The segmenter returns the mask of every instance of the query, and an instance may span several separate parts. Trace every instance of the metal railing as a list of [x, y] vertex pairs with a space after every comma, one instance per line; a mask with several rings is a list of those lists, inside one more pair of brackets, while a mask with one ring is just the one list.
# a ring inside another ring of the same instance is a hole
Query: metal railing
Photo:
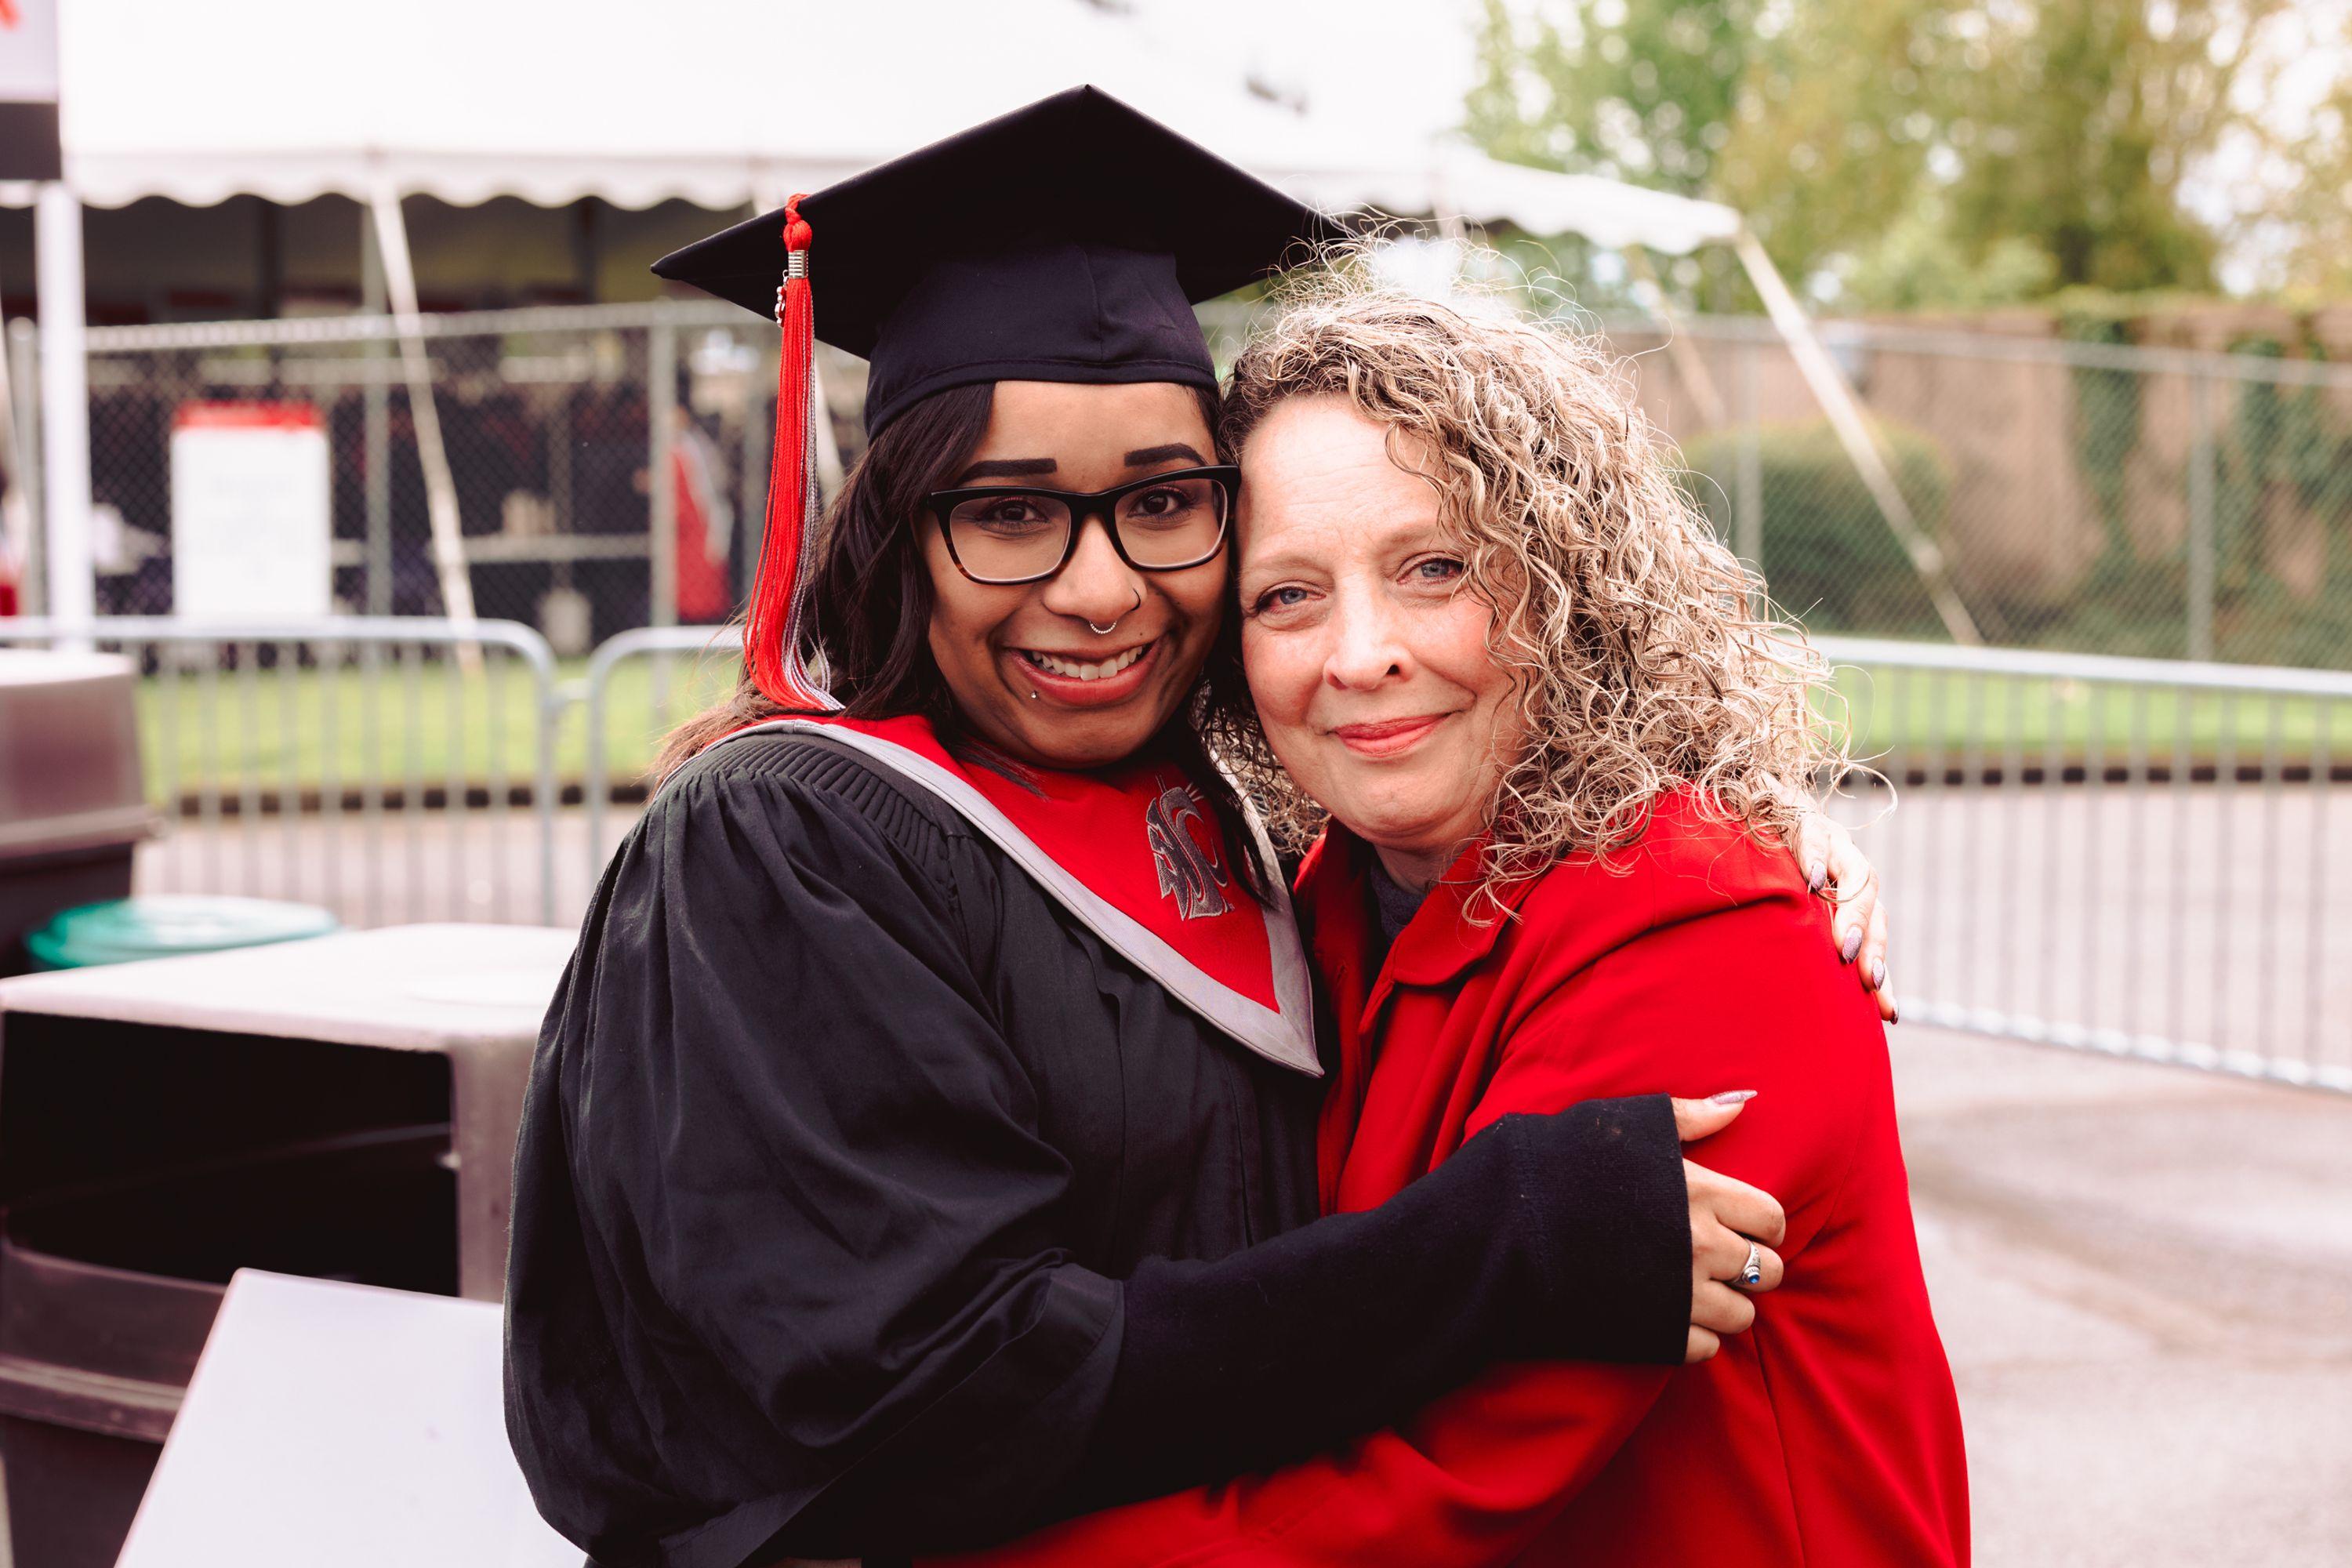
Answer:
[[[1894, 984], [1910, 1021], [2352, 1093], [2352, 834], [2336, 822], [2352, 773], [2352, 675], [1827, 637], [1857, 756], [1875, 768], [1833, 801], [1884, 875], [1896, 924]], [[247, 892], [327, 902], [355, 925], [430, 918], [572, 920], [620, 837], [662, 732], [732, 686], [740, 655], [724, 629], [642, 628], [604, 642], [568, 686], [539, 636], [519, 625], [398, 619], [224, 626], [133, 617], [79, 626], [0, 620], [0, 643], [96, 644], [137, 659], [150, 790], [167, 828], [140, 860], [141, 889]], [[559, 721], [576, 705], [587, 722], [577, 757], [583, 815], [560, 814]]]
[[1837, 803], [1885, 877], [1898, 928], [1894, 980], [1907, 1019], [2352, 1093], [2352, 843], [2334, 824], [2352, 767], [2336, 737], [2352, 738], [2352, 674], [1825, 638], [1819, 643], [1840, 666], [1857, 756], [1872, 763], [1893, 787], [1862, 786]]
[[[635, 772], [640, 782], [661, 732], [693, 710], [688, 707], [698, 691], [704, 699], [716, 695], [709, 658], [728, 667], [724, 681], [730, 687], [740, 660], [740, 635], [732, 627], [644, 627], [621, 634], [596, 647], [578, 690], [587, 721], [583, 790], [586, 809], [589, 885], [593, 886], [614, 846], [607, 818], [614, 795], [613, 770], [616, 739], [639, 763]], [[614, 699], [614, 676], [635, 660], [646, 661], [647, 679], [643, 700], [625, 711]], [[684, 688], [673, 683], [673, 660], [691, 658], [693, 678]], [[632, 711], [643, 712], [643, 723], [634, 722]]]
[[[139, 719], [148, 793], [163, 831], [138, 853], [136, 881], [142, 892], [200, 891], [290, 899], [324, 904], [353, 926], [436, 919], [557, 921], [555, 732], [562, 707], [552, 654], [537, 631], [511, 622], [393, 618], [219, 625], [158, 617], [115, 617], [82, 624], [0, 618], [0, 645], [47, 644], [121, 652], [139, 668]], [[517, 813], [528, 814], [528, 834], [516, 832]]]
[[[2352, 1093], [2352, 834], [2332, 830], [2337, 795], [2352, 775], [2333, 738], [2352, 739], [2352, 674], [1824, 637], [1819, 644], [1839, 666], [1858, 759], [1873, 763], [1885, 782], [1861, 782], [1833, 803], [1881, 868], [1896, 923], [1894, 981], [1906, 1020]], [[592, 721], [583, 792], [590, 804], [592, 874], [612, 849], [613, 735], [639, 755], [684, 703], [614, 700], [615, 677], [663, 657], [720, 655], [731, 679], [733, 652], [705, 627], [636, 631], [604, 645], [591, 661], [582, 694]]]

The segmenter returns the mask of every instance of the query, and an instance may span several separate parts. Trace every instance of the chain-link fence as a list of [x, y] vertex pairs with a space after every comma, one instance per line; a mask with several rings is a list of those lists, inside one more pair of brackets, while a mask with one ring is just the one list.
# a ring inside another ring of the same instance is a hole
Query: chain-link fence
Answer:
[[[1874, 325], [1828, 324], [1822, 335], [1871, 414], [1896, 484], [1941, 555], [1975, 631], [1987, 645], [2266, 665], [2352, 668], [2352, 365], [2258, 353], [2210, 353]], [[1834, 437], [1788, 351], [1760, 321], [1717, 318], [1683, 323], [1671, 340], [1651, 322], [1611, 326], [1653, 417], [1681, 443], [1695, 492], [1743, 557], [1760, 565], [1776, 603], [1812, 631], [1933, 639], [1948, 636], [1922, 576]]]
[[[723, 303], [511, 310], [425, 318], [425, 365], [441, 441], [420, 443], [410, 380], [386, 317], [97, 329], [89, 333], [90, 439], [98, 609], [102, 616], [187, 612], [174, 559], [174, 433], [209, 411], [292, 410], [326, 437], [334, 612], [372, 615], [441, 615], [450, 608], [433, 542], [434, 465], [444, 465], [475, 614], [536, 626], [562, 656], [583, 656], [596, 641], [634, 626], [723, 621], [744, 595], [756, 551], [772, 428], [775, 330]], [[850, 437], [864, 378], [856, 361], [828, 354], [823, 370]], [[42, 574], [37, 533], [26, 575], [26, 607], [38, 611]]]
[[[1967, 616], [1984, 643], [2085, 652], [2352, 668], [2352, 364], [1832, 322], [1822, 333], [1872, 414], [1895, 482], [1943, 557]], [[774, 329], [723, 303], [672, 302], [428, 317], [425, 358], [476, 613], [534, 625], [565, 658], [630, 627], [721, 621], [747, 593], [762, 508], [772, 410]], [[330, 454], [334, 607], [357, 614], [435, 615], [446, 607], [407, 376], [384, 317], [103, 329], [90, 332], [91, 442], [100, 613], [193, 613], [174, 593], [173, 435], [194, 413], [221, 404], [298, 406], [324, 431]], [[1780, 341], [1757, 318], [1695, 318], [1667, 336], [1654, 321], [1607, 323], [1652, 416], [1682, 444], [1694, 490], [1742, 555], [1760, 564], [1780, 606], [1817, 632], [1943, 639], [1949, 626]], [[838, 445], [855, 454], [864, 367], [827, 350], [820, 363]], [[1202, 312], [1227, 360], [1252, 314], [1227, 305]], [[11, 362], [20, 385], [33, 386], [30, 333], [16, 333]], [[40, 609], [37, 528], [25, 574], [25, 609]], [[31, 398], [18, 398], [19, 452], [34, 453]], [[37, 474], [9, 476], [21, 500]]]

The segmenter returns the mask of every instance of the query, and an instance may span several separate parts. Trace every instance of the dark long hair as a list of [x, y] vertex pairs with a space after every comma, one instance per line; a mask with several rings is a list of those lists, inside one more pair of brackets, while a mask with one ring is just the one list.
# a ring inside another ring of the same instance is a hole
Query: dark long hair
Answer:
[[[985, 435], [992, 406], [992, 383], [944, 390], [915, 403], [875, 436], [825, 511], [810, 592], [808, 622], [829, 688], [850, 717], [873, 720], [918, 713], [931, 721], [944, 745], [957, 752], [968, 746], [951, 694], [929, 649], [928, 632], [935, 600], [919, 525], [926, 495], [950, 486]], [[1253, 897], [1269, 897], [1237, 794], [1205, 752], [1193, 723], [1198, 692], [1166, 724], [1154, 742], [1200, 784]], [[665, 740], [653, 771], [659, 781], [728, 732], [791, 713], [753, 686], [748, 665], [730, 697], [679, 724]], [[1206, 427], [1217, 431], [1221, 408], [1215, 392], [1202, 388], [1198, 394]], [[1227, 605], [1220, 641], [1235, 637], [1234, 606]]]

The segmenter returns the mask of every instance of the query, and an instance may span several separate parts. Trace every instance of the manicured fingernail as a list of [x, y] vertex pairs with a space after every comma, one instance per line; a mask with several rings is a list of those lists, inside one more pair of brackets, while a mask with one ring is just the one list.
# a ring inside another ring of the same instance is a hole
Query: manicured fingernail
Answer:
[[1820, 891], [1826, 879], [1826, 868], [1822, 863], [1815, 862], [1807, 868], [1809, 889], [1816, 894]]
[[1900, 1019], [1899, 1006], [1891, 995], [1885, 997], [1888, 1013], [1888, 1023], [1893, 1024], [1899, 1023]]
[[1873, 961], [1873, 987], [1884, 992], [1886, 983], [1886, 969], [1885, 962], [1883, 958]]
[[1732, 1105], [1744, 1103], [1755, 1097], [1757, 1091], [1750, 1089], [1741, 1089], [1719, 1092], [1709, 1097], [1709, 1103], [1719, 1105]]
[[1863, 931], [1857, 926], [1847, 931], [1841, 947], [1842, 962], [1851, 963], [1858, 952], [1863, 937]]

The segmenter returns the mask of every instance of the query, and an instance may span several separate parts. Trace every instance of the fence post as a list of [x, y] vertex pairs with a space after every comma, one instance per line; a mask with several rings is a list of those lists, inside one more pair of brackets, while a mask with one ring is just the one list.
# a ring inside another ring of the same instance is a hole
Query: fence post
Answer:
[[2188, 515], [2184, 545], [2187, 556], [2187, 658], [2202, 662], [2213, 658], [2213, 619], [2216, 574], [2215, 538], [2216, 449], [2210, 372], [2201, 365], [2190, 372], [2191, 441], [2188, 479]]
[[[1739, 428], [1738, 437], [1734, 535], [1736, 554], [1760, 576], [1762, 571], [1763, 509], [1759, 426], [1760, 384], [1760, 347], [1753, 338], [1741, 339], [1738, 367]], [[1755, 608], [1759, 615], [1764, 610], [1760, 602]]]
[[[674, 429], [677, 404], [676, 395], [677, 347], [675, 327], [666, 320], [656, 320], [648, 329], [647, 362], [649, 425], [649, 624], [656, 626], [674, 626], [677, 621], [677, 569], [676, 488], [672, 476]], [[652, 671], [651, 694], [656, 713], [667, 707], [667, 659], [656, 657]]]
[[12, 412], [16, 426], [16, 450], [23, 470], [14, 478], [27, 516], [26, 552], [21, 591], [24, 615], [30, 617], [47, 614], [46, 542], [47, 533], [41, 479], [40, 390], [38, 381], [37, 329], [31, 319], [21, 317], [8, 323], [6, 350], [9, 355]]
[[[383, 616], [394, 613], [390, 513], [388, 395], [383, 374], [387, 348], [380, 338], [370, 339], [362, 356], [368, 366], [363, 399], [364, 538], [364, 603], [369, 616]], [[373, 221], [363, 210], [361, 217], [362, 313], [381, 318], [387, 310], [384, 276]]]

